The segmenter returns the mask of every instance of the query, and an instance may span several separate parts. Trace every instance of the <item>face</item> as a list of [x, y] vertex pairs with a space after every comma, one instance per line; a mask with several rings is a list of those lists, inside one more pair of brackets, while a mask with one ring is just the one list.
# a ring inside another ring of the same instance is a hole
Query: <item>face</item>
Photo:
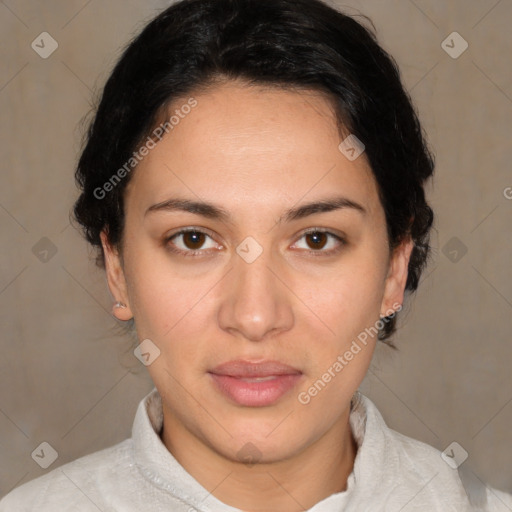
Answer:
[[411, 243], [404, 243], [390, 255], [383, 207], [379, 200], [377, 187], [364, 153], [352, 162], [338, 149], [341, 139], [329, 103], [320, 94], [245, 87], [236, 83], [228, 83], [194, 97], [198, 104], [140, 162], [126, 190], [124, 243], [121, 255], [102, 237], [107, 259], [107, 277], [113, 296], [129, 306], [115, 312], [121, 320], [134, 317], [139, 340], [149, 339], [161, 353], [147, 368], [163, 399], [165, 428], [174, 429], [225, 458], [235, 461], [252, 445], [262, 462], [288, 459], [313, 445], [316, 441], [347, 424], [350, 400], [366, 373], [377, 337], [360, 335], [374, 328], [380, 317], [402, 303]]

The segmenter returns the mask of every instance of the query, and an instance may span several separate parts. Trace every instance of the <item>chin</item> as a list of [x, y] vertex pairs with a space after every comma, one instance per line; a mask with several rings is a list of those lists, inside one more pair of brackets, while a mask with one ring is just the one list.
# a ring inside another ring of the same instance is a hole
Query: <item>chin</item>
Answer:
[[[308, 445], [308, 438], [307, 431], [303, 425], [300, 427], [290, 422], [286, 427], [281, 423], [285, 415], [276, 420], [263, 424], [252, 421], [229, 425], [225, 427], [234, 436], [225, 443], [222, 451], [224, 456], [237, 462], [245, 462], [250, 461], [262, 463], [271, 463], [280, 461], [291, 457]], [[288, 420], [284, 419], [284, 423]]]

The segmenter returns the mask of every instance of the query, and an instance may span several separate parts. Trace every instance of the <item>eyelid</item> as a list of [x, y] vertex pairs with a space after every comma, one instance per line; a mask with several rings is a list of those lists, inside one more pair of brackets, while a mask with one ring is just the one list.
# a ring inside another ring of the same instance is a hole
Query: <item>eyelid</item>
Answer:
[[[182, 228], [165, 237], [164, 240], [164, 245], [168, 246], [169, 250], [180, 255], [187, 257], [193, 256], [198, 256], [202, 254], [209, 254], [213, 249], [182, 250], [175, 247], [171, 247], [172, 243], [171, 240], [176, 237], [180, 235], [192, 232], [206, 235], [213, 240], [216, 240], [213, 232], [206, 228], [191, 226], [187, 226], [189, 227]], [[218, 244], [222, 247], [222, 244]]]
[[211, 237], [211, 238], [215, 238], [215, 233], [207, 228], [191, 225], [193, 226], [189, 226], [182, 228], [180, 228], [176, 231], [166, 236], [167, 241], [168, 240], [177, 235], [190, 232], [195, 232], [205, 234]]
[[336, 248], [327, 250], [323, 250], [305, 249], [302, 250], [316, 257], [336, 255], [340, 251], [342, 247], [346, 245], [346, 236], [343, 234], [338, 234], [334, 232], [329, 228], [313, 227], [305, 230], [301, 233], [294, 245], [299, 241], [305, 236], [309, 234], [316, 233], [323, 233], [330, 236], [332, 238], [336, 239], [339, 244]]

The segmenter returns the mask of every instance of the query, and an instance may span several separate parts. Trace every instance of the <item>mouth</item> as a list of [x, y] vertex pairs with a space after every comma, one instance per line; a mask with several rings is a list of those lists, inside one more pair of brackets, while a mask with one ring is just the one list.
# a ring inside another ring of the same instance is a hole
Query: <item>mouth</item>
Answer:
[[226, 398], [238, 405], [249, 407], [262, 407], [274, 404], [298, 384], [303, 375], [301, 371], [293, 367], [277, 361], [254, 362], [238, 360], [221, 364], [208, 372], [211, 377], [216, 388]]

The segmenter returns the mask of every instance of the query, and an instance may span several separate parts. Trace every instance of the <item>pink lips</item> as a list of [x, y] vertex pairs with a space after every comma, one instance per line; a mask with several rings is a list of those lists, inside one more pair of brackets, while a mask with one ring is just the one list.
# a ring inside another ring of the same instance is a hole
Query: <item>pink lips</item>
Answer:
[[297, 385], [302, 376], [300, 371], [292, 367], [276, 361], [252, 362], [237, 360], [221, 364], [209, 372], [218, 389], [226, 396], [239, 405], [256, 407], [267, 406], [272, 404]]

